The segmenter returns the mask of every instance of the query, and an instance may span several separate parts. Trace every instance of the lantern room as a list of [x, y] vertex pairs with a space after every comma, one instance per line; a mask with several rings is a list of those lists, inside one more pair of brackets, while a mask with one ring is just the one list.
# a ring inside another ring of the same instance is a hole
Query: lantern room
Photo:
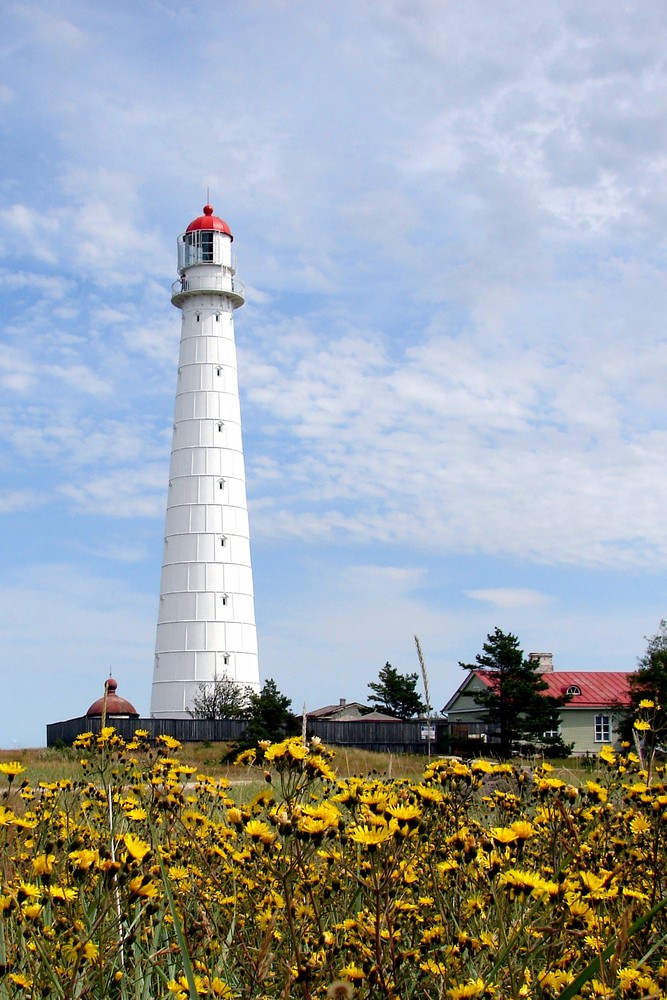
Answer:
[[217, 265], [232, 269], [231, 250], [232, 234], [226, 222], [213, 214], [213, 207], [207, 204], [203, 210], [204, 214], [193, 221], [178, 241], [178, 265], [179, 273], [190, 267], [198, 265]]

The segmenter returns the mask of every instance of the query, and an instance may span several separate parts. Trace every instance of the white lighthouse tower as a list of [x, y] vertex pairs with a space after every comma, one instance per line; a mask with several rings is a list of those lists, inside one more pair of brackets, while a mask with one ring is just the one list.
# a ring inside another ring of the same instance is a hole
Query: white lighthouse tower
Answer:
[[259, 689], [258, 658], [233, 314], [244, 303], [243, 286], [237, 281], [231, 247], [233, 237], [227, 224], [206, 204], [203, 215], [192, 222], [178, 241], [178, 267], [180, 278], [172, 287], [172, 303], [182, 310], [182, 324], [153, 681], [150, 715], [160, 718], [184, 718], [202, 683], [209, 684], [226, 675], [239, 684]]

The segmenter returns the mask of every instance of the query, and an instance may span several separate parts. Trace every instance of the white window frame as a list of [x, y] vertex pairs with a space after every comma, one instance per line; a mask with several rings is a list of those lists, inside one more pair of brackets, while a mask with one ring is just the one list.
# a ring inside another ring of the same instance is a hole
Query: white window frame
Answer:
[[595, 743], [611, 743], [611, 714], [596, 714], [594, 722], [595, 732], [594, 737]]

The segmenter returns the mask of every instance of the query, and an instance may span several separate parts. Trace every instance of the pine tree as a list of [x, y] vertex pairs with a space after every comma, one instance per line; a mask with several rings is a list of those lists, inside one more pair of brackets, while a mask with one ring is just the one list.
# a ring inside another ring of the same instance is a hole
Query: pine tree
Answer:
[[401, 719], [408, 719], [420, 714], [425, 710], [425, 706], [417, 692], [416, 687], [418, 680], [418, 673], [406, 674], [401, 674], [387, 662], [383, 668], [379, 671], [378, 682], [372, 682], [367, 685], [374, 693], [368, 699], [377, 709]]
[[523, 743], [547, 751], [552, 755], [567, 755], [568, 751], [560, 736], [545, 736], [545, 733], [557, 731], [559, 723], [558, 709], [568, 701], [568, 697], [558, 698], [545, 694], [549, 687], [540, 672], [538, 662], [525, 659], [517, 637], [496, 628], [483, 645], [484, 653], [476, 655], [476, 664], [459, 663], [463, 669], [480, 672], [486, 682], [485, 689], [474, 693], [474, 701], [484, 709], [484, 716], [491, 730], [497, 736], [499, 756], [506, 758]]
[[300, 722], [290, 710], [291, 699], [280, 693], [275, 682], [271, 679], [267, 679], [259, 693], [251, 692], [249, 699], [249, 704], [246, 716], [248, 720], [247, 737], [253, 744], [260, 740], [266, 739], [274, 741], [279, 741], [290, 735], [297, 735], [300, 731]]
[[667, 621], [661, 620], [658, 631], [647, 639], [647, 647], [645, 653], [637, 660], [637, 671], [629, 676], [628, 683], [630, 699], [628, 708], [622, 710], [619, 728], [622, 738], [631, 741], [633, 737], [633, 725], [642, 701], [652, 701], [654, 707], [648, 712], [642, 713], [650, 719], [651, 730], [643, 735], [643, 742], [651, 747], [657, 744], [663, 746], [667, 740]]

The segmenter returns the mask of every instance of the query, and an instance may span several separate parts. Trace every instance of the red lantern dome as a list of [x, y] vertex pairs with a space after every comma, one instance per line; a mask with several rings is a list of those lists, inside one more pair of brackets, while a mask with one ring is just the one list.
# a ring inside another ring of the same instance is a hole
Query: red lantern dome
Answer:
[[209, 203], [203, 207], [203, 215], [193, 220], [187, 228], [185, 233], [190, 233], [199, 230], [215, 230], [223, 233], [233, 239], [231, 232], [226, 222], [213, 214], [213, 208]]

